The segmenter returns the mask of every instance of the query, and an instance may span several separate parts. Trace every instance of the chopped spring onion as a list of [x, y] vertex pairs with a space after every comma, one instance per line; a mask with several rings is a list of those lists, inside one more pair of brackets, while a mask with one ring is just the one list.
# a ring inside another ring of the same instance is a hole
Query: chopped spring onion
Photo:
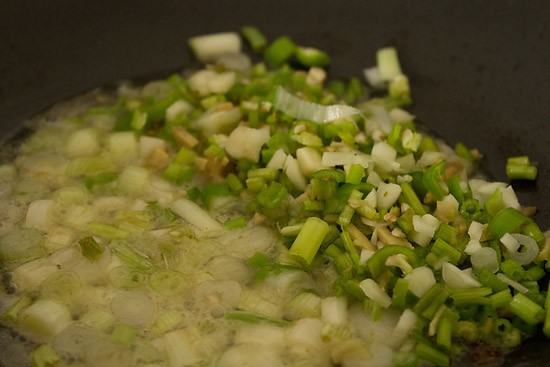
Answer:
[[298, 61], [304, 66], [309, 67], [317, 66], [318, 67], [323, 67], [327, 66], [330, 62], [330, 57], [324, 52], [318, 49], [309, 47], [298, 47], [296, 50], [296, 57]]
[[378, 70], [381, 78], [386, 81], [390, 81], [397, 76], [402, 74], [401, 68], [397, 54], [397, 50], [392, 47], [387, 47], [378, 50], [376, 54]]
[[101, 247], [93, 237], [83, 237], [79, 242], [81, 247], [82, 253], [86, 258], [92, 261], [96, 261], [96, 260], [100, 259], [104, 251], [103, 247]]
[[297, 256], [305, 261], [306, 264], [311, 264], [322, 242], [329, 231], [329, 225], [324, 221], [315, 217], [310, 217], [305, 222], [289, 251], [289, 254]]
[[353, 107], [345, 105], [337, 105], [325, 106], [307, 101], [299, 98], [286, 91], [284, 88], [279, 86], [276, 93], [274, 105], [274, 108], [282, 112], [297, 119], [302, 119], [319, 123], [325, 123], [344, 118], [348, 118], [354, 115], [362, 115], [361, 111]]
[[219, 33], [193, 37], [189, 39], [189, 45], [195, 55], [200, 61], [207, 62], [216, 60], [219, 57], [226, 54], [232, 54], [240, 52], [241, 48], [241, 40], [238, 34], [234, 32], [227, 32], [225, 33]]
[[509, 255], [511, 259], [519, 264], [523, 265], [531, 263], [535, 259], [539, 253], [539, 248], [537, 244], [534, 239], [528, 236], [521, 234], [516, 233], [510, 234], [506, 233], [500, 240], [506, 246]]
[[245, 26], [241, 28], [241, 32], [249, 44], [251, 48], [255, 51], [259, 51], [263, 49], [268, 43], [267, 39], [263, 33], [256, 27], [252, 26]]
[[522, 156], [518, 157], [512, 157], [508, 158], [506, 166], [506, 173], [508, 178], [512, 180], [517, 179], [535, 180], [537, 177], [537, 168], [536, 164], [532, 163], [527, 156]]
[[275, 67], [281, 65], [286, 62], [294, 55], [296, 47], [294, 43], [290, 38], [286, 36], [282, 36], [277, 39], [270, 44], [267, 48], [264, 53], [264, 58], [268, 64]]

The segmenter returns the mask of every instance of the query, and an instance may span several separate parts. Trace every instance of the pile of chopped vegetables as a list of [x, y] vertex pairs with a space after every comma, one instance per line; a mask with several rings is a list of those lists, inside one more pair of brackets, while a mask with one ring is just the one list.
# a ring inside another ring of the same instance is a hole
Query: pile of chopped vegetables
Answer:
[[[467, 349], [484, 344], [502, 352], [518, 347], [525, 338], [541, 332], [550, 337], [550, 301], [546, 273], [550, 244], [533, 219], [534, 208], [522, 207], [509, 183], [487, 181], [476, 172], [481, 155], [459, 143], [453, 148], [422, 131], [406, 108], [411, 102], [408, 78], [403, 73], [394, 47], [379, 49], [376, 66], [365, 70], [368, 87], [358, 77], [344, 81], [327, 79], [325, 68], [332, 61], [324, 51], [298, 45], [285, 36], [271, 42], [255, 27], [243, 27], [242, 34], [224, 33], [195, 37], [188, 43], [203, 67], [138, 86], [123, 82], [115, 92], [94, 91], [71, 113], [46, 122], [20, 147], [15, 160], [0, 165], [0, 257], [3, 271], [2, 324], [36, 344], [29, 357], [33, 366], [267, 366], [447, 366]], [[536, 179], [536, 165], [526, 157], [511, 157], [506, 168], [510, 179]], [[257, 64], [240, 50], [243, 37], [252, 51], [264, 55]]]

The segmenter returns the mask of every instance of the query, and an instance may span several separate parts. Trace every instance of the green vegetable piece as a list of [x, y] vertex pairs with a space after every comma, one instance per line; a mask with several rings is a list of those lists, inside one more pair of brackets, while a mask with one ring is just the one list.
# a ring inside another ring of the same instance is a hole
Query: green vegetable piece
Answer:
[[460, 204], [461, 204], [465, 201], [465, 197], [464, 193], [460, 184], [461, 181], [459, 176], [458, 175], [454, 175], [448, 179], [446, 183], [449, 191], [455, 198], [459, 203]]
[[441, 161], [433, 165], [427, 169], [423, 176], [423, 182], [426, 188], [435, 196], [437, 200], [442, 200], [448, 193], [448, 189], [443, 179], [443, 172], [445, 168], [445, 161]]
[[277, 326], [286, 326], [290, 323], [287, 320], [279, 319], [263, 316], [248, 312], [242, 311], [225, 311], [225, 318], [228, 320], [233, 320], [242, 321], [255, 324], [262, 323], [269, 324]]
[[531, 221], [529, 218], [519, 211], [513, 208], [506, 208], [499, 212], [491, 221], [488, 226], [488, 232], [492, 238], [499, 239], [506, 233], [516, 233], [521, 226]]
[[505, 208], [502, 198], [502, 193], [500, 189], [496, 189], [492, 195], [487, 199], [484, 205], [486, 211], [493, 217], [500, 211]]
[[536, 180], [538, 172], [536, 165], [530, 162], [529, 158], [526, 156], [520, 156], [518, 157], [512, 157], [508, 158], [506, 167], [506, 171], [507, 177], [511, 180], [521, 179], [526, 180]]
[[441, 317], [438, 324], [437, 328], [436, 343], [447, 350], [451, 350], [452, 344], [452, 340], [453, 332], [459, 319], [459, 314], [455, 312], [448, 308], [445, 308]]
[[296, 47], [294, 43], [290, 38], [286, 36], [282, 36], [276, 40], [268, 46], [264, 53], [264, 58], [267, 63], [272, 66], [275, 67], [279, 66], [288, 61], [294, 55]]
[[481, 287], [479, 288], [473, 288], [454, 290], [453, 291], [450, 297], [454, 302], [454, 305], [458, 307], [472, 305], [491, 305], [491, 300], [487, 296], [492, 293], [492, 289], [487, 287]]
[[288, 192], [286, 187], [279, 183], [280, 182], [272, 181], [268, 186], [261, 190], [257, 197], [258, 202], [265, 208], [273, 209], [280, 207], [285, 200]]
[[500, 265], [500, 271], [510, 278], [515, 281], [521, 281], [525, 278], [526, 274], [526, 270], [518, 263], [510, 259], [503, 261]]
[[84, 257], [91, 261], [96, 261], [100, 259], [105, 249], [91, 236], [87, 236], [79, 240], [80, 248], [81, 246], [81, 251]]
[[324, 221], [315, 217], [309, 217], [304, 224], [300, 232], [296, 238], [289, 251], [289, 254], [297, 257], [303, 260], [306, 264], [310, 265], [326, 235], [329, 233], [329, 225]]
[[125, 346], [129, 346], [133, 344], [137, 337], [137, 330], [133, 327], [129, 325], [120, 324], [115, 326], [112, 333], [111, 337], [113, 341], [121, 345]]
[[351, 166], [345, 179], [346, 183], [357, 184], [359, 184], [363, 178], [365, 169], [361, 166], [356, 164], [351, 165]]
[[243, 228], [247, 226], [247, 220], [245, 217], [241, 216], [240, 217], [234, 218], [224, 222], [224, 227], [231, 229]]
[[388, 257], [399, 254], [404, 255], [413, 267], [417, 267], [419, 262], [414, 250], [408, 248], [400, 245], [387, 245], [375, 252], [367, 261], [366, 265], [372, 278], [378, 277], [386, 268], [385, 264]]
[[312, 67], [314, 66], [319, 67], [323, 67], [327, 66], [330, 62], [330, 58], [327, 53], [315, 48], [309, 47], [296, 47], [296, 57], [299, 63], [304, 66], [308, 67]]
[[243, 36], [246, 40], [252, 49], [257, 52], [261, 50], [266, 47], [268, 41], [264, 34], [256, 27], [252, 26], [245, 26], [241, 28], [241, 32]]
[[454, 265], [457, 265], [462, 255], [461, 252], [456, 249], [440, 238], [437, 238], [432, 246], [432, 253], [436, 255], [439, 259], [444, 257], [447, 258], [450, 263]]
[[450, 365], [450, 358], [448, 354], [428, 345], [421, 342], [416, 345], [415, 351], [418, 357], [421, 359], [440, 367], [446, 367]]
[[48, 344], [42, 344], [30, 353], [31, 365], [33, 367], [54, 367], [58, 365], [61, 361], [60, 357], [57, 354], [53, 348]]
[[545, 312], [543, 308], [539, 305], [521, 293], [517, 293], [509, 304], [509, 310], [525, 322], [530, 325], [535, 325], [545, 320]]
[[483, 268], [478, 275], [478, 280], [483, 286], [491, 288], [494, 293], [500, 292], [508, 289], [508, 285], [500, 280], [496, 275], [487, 268]]
[[205, 186], [201, 192], [201, 200], [205, 208], [211, 209], [214, 201], [215, 200], [220, 197], [228, 197], [233, 196], [233, 192], [229, 189], [228, 185], [219, 183], [212, 183]]
[[410, 205], [414, 212], [413, 215], [422, 215], [426, 214], [426, 211], [412, 186], [410, 182], [404, 182], [400, 184], [402, 190], [401, 194], [398, 199], [400, 203], [406, 203]]

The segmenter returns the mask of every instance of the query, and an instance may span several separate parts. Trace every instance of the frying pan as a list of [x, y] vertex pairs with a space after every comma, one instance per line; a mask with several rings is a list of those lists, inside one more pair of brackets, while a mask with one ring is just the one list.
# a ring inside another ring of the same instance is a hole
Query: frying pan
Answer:
[[[494, 180], [505, 181], [505, 164], [507, 156], [525, 154], [539, 163], [539, 176], [536, 182], [513, 182], [523, 205], [538, 206], [537, 221], [543, 229], [550, 228], [550, 185], [545, 183], [550, 177], [550, 136], [547, 129], [550, 119], [550, 10], [546, 1], [445, 1], [441, 0], [393, 1], [260, 1], [234, 0], [227, 2], [216, 0], [170, 0], [158, 1], [130, 0], [81, 2], [64, 0], [2, 0], [0, 4], [0, 141], [4, 142], [20, 131], [26, 119], [56, 102], [92, 88], [118, 79], [165, 74], [190, 64], [192, 60], [185, 42], [191, 35], [236, 30], [247, 24], [259, 26], [271, 39], [285, 33], [302, 45], [318, 47], [329, 52], [333, 60], [329, 75], [336, 77], [359, 75], [364, 67], [375, 64], [374, 53], [378, 47], [392, 45], [398, 48], [403, 68], [410, 77], [415, 104], [412, 110], [429, 128], [452, 144], [460, 141], [471, 147], [478, 147], [484, 155], [483, 167]], [[550, 366], [550, 340], [535, 338], [506, 358], [505, 366]], [[0, 347], [0, 366], [19, 366], [27, 356], [5, 336]]]

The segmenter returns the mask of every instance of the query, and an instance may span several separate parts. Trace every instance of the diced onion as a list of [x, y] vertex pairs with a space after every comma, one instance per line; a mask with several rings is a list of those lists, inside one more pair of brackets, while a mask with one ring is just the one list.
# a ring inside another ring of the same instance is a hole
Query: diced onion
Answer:
[[275, 97], [274, 108], [297, 119], [302, 119], [312, 121], [318, 123], [325, 123], [359, 114], [362, 115], [361, 111], [353, 107], [345, 105], [334, 105], [326, 106], [306, 101], [294, 96], [283, 88], [279, 86]]
[[409, 286], [409, 290], [418, 297], [420, 297], [426, 293], [436, 282], [433, 272], [429, 267], [423, 266], [414, 269], [403, 278], [408, 281]]
[[228, 154], [235, 159], [246, 158], [255, 163], [259, 161], [261, 148], [264, 144], [268, 142], [270, 137], [269, 130], [264, 128], [260, 129], [256, 129], [245, 126], [239, 126], [233, 130], [225, 143], [224, 147]]
[[377, 204], [378, 208], [382, 209], [386, 209], [391, 207], [397, 200], [402, 191], [400, 186], [396, 184], [392, 183], [387, 183], [381, 182], [377, 190]]
[[347, 312], [347, 302], [345, 298], [339, 297], [326, 297], [321, 302], [321, 315], [324, 322], [331, 324], [343, 325], [347, 324], [348, 313]]

